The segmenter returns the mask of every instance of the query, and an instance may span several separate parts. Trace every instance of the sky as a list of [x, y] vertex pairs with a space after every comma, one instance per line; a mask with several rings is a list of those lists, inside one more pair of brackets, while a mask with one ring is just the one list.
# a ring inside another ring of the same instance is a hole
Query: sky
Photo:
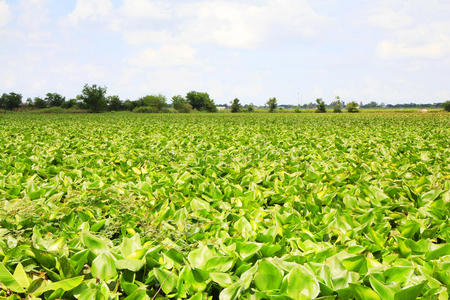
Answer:
[[108, 87], [108, 95], [118, 95], [123, 99], [136, 99], [145, 95], [162, 93], [169, 98], [192, 90], [208, 92], [217, 104], [228, 103], [237, 96], [244, 104], [262, 105], [271, 97], [276, 97], [279, 104], [305, 104], [322, 97], [329, 104], [337, 95], [344, 101], [396, 103], [434, 103], [450, 99], [450, 0], [244, 0], [58, 0], [0, 0], [0, 92], [19, 92], [25, 97], [43, 96], [48, 92], [57, 92], [71, 99], [80, 93], [84, 84], [96, 84]]

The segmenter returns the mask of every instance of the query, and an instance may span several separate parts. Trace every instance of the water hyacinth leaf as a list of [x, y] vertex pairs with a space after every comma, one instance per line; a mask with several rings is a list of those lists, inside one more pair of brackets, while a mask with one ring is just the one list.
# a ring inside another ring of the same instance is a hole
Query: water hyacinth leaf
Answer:
[[203, 245], [202, 244], [199, 248], [194, 250], [190, 252], [187, 258], [192, 267], [195, 268], [201, 269], [207, 264], [208, 260], [215, 256], [213, 251], [208, 248], [207, 246]]
[[12, 276], [14, 277], [14, 278], [17, 282], [22, 288], [27, 289], [30, 285], [30, 280], [27, 275], [21, 263], [18, 263]]
[[296, 266], [285, 276], [283, 284], [283, 288], [288, 296], [294, 299], [313, 299], [317, 297], [320, 292], [320, 287], [318, 281], [312, 273], [302, 266]]
[[99, 278], [100, 280], [107, 281], [113, 279], [117, 276], [117, 273], [115, 263], [111, 256], [105, 253], [102, 253], [96, 257], [92, 263], [91, 270], [92, 276], [95, 278]]
[[169, 294], [170, 293], [175, 289], [177, 282], [177, 277], [171, 272], [167, 271], [163, 269], [154, 269], [154, 274], [158, 281], [160, 285], [162, 290], [165, 294]]
[[14, 292], [22, 293], [26, 290], [25, 289], [13, 276], [4, 265], [0, 261], [0, 283], [6, 287], [6, 288], [11, 290]]
[[225, 288], [226, 287], [230, 286], [233, 282], [229, 274], [225, 273], [214, 272], [210, 272], [209, 275], [213, 281], [220, 285], [220, 286]]
[[424, 281], [423, 283], [405, 288], [401, 290], [396, 293], [394, 299], [397, 300], [403, 300], [416, 299], [421, 293], [425, 286], [425, 285]]
[[[211, 298], [236, 299], [448, 299], [450, 266], [448, 213], [450, 201], [448, 159], [449, 114], [435, 111], [424, 113], [386, 111], [355, 114], [294, 114], [285, 109], [283, 114], [205, 114], [140, 114], [125, 112], [98, 114], [43, 114], [38, 110], [0, 114], [0, 261], [3, 265], [0, 286], [0, 297], [12, 294], [9, 298], [146, 299], [207, 299]], [[8, 291], [5, 281], [14, 288]]]
[[271, 262], [267, 260], [263, 260], [259, 262], [255, 275], [254, 282], [256, 287], [261, 291], [274, 290], [279, 288], [281, 284], [283, 278], [283, 274], [281, 270]]
[[71, 290], [75, 288], [81, 284], [84, 278], [83, 276], [77, 276], [79, 277], [75, 277], [68, 279], [62, 280], [57, 282], [53, 282], [49, 284], [45, 287], [45, 290], [58, 290], [67, 291]]

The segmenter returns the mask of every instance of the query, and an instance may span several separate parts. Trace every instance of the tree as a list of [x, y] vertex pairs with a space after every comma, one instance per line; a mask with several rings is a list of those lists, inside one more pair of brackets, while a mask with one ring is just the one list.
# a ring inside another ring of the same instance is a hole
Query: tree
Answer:
[[254, 105], [253, 104], [249, 104], [247, 107], [247, 112], [253, 112], [254, 110]]
[[79, 104], [77, 100], [78, 99], [71, 99], [69, 100], [64, 102], [61, 106], [62, 108], [66, 108], [66, 109], [78, 106]]
[[57, 93], [47, 93], [45, 99], [47, 106], [51, 107], [54, 106], [61, 106], [63, 105], [65, 101], [65, 97], [64, 97]]
[[318, 113], [325, 113], [326, 111], [326, 107], [324, 101], [320, 98], [318, 98], [316, 99], [317, 107], [315, 112]]
[[235, 98], [232, 102], [231, 107], [231, 111], [232, 113], [236, 113], [241, 111], [241, 105], [239, 99]]
[[181, 113], [188, 113], [192, 111], [192, 106], [188, 103], [186, 99], [180, 95], [177, 95], [172, 97], [172, 107], [177, 111]]
[[267, 101], [266, 105], [269, 106], [269, 112], [274, 112], [274, 111], [277, 107], [277, 100], [274, 96], [273, 98], [271, 98]]
[[342, 108], [343, 104], [341, 101], [339, 96], [336, 96], [336, 101], [334, 102], [333, 111], [335, 113], [340, 113], [342, 112]]
[[101, 87], [94, 84], [90, 86], [85, 84], [83, 88], [82, 93], [79, 98], [83, 101], [84, 105], [93, 112], [98, 113], [106, 110], [107, 106], [106, 97], [105, 98], [106, 91], [106, 87]]
[[112, 96], [108, 96], [106, 99], [107, 104], [109, 112], [110, 111], [117, 111], [122, 110], [124, 109], [123, 104], [119, 97], [120, 96], [114, 95]]
[[35, 97], [33, 101], [33, 106], [36, 108], [46, 108], [47, 106], [47, 101], [46, 101], [43, 99], [39, 97]]
[[443, 103], [443, 107], [445, 111], [450, 112], [450, 100], [447, 101]]
[[157, 95], [148, 95], [139, 99], [138, 101], [144, 103], [144, 106], [148, 106], [151, 107], [154, 112], [158, 112], [162, 111], [163, 108], [167, 106], [166, 97], [163, 95], [159, 94]]
[[192, 91], [186, 95], [186, 99], [188, 103], [193, 107], [191, 108], [201, 111], [216, 112], [217, 110], [213, 100], [210, 97], [208, 93]]
[[347, 111], [350, 113], [354, 113], [359, 112], [358, 105], [355, 101], [351, 101], [353, 102], [349, 102], [346, 106]]
[[0, 109], [12, 110], [16, 108], [19, 108], [22, 104], [22, 96], [23, 95], [12, 92], [8, 94], [5, 93], [4, 92], [0, 98]]

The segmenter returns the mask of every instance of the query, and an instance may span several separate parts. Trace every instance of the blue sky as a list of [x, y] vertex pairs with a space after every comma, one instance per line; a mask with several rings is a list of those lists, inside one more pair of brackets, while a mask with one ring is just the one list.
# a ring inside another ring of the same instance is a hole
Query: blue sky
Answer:
[[228, 103], [237, 96], [244, 103], [264, 104], [269, 97], [277, 97], [279, 103], [287, 104], [308, 103], [319, 97], [330, 103], [338, 95], [345, 101], [397, 103], [414, 102], [431, 103], [450, 99], [450, 0], [399, 0], [377, 1], [327, 0], [254, 0], [244, 1], [222, 0], [176, 0], [164, 1], [142, 0], [0, 0], [0, 93], [14, 91], [22, 93], [26, 97], [42, 96], [49, 92], [58, 92], [70, 98], [79, 94], [84, 83], [106, 85], [110, 94], [116, 94], [125, 99], [134, 99], [147, 94], [162, 93], [169, 97], [192, 90], [207, 91], [217, 103]]

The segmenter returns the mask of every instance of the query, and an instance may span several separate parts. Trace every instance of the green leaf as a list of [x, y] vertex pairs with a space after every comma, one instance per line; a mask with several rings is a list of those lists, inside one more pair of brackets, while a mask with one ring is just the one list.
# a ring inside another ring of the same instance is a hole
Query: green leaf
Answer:
[[224, 289], [220, 292], [219, 299], [222, 300], [231, 300], [238, 299], [240, 287], [239, 282], [236, 282], [236, 283]]
[[412, 300], [417, 299], [417, 298], [421, 293], [425, 286], [425, 282], [423, 282], [423, 283], [403, 289], [399, 291], [395, 294], [395, 300]]
[[11, 274], [4, 265], [0, 261], [0, 283], [3, 284], [6, 288], [11, 290], [14, 292], [22, 293], [26, 291], [25, 290], [21, 285]]
[[96, 257], [92, 263], [91, 272], [93, 277], [95, 278], [99, 278], [100, 280], [107, 281], [116, 277], [117, 273], [115, 263], [111, 256], [105, 253], [102, 253]]
[[211, 279], [222, 287], [225, 288], [231, 285], [233, 282], [229, 274], [226, 273], [212, 272], [208, 275], [210, 275]]
[[312, 273], [302, 266], [296, 266], [285, 276], [285, 282], [283, 282], [283, 290], [285, 290], [288, 296], [296, 300], [305, 299], [312, 299], [317, 297], [320, 291], [320, 287], [318, 281]]
[[434, 250], [427, 253], [426, 258], [427, 260], [431, 260], [438, 259], [443, 256], [448, 255], [450, 255], [450, 243], [447, 243]]
[[188, 260], [193, 268], [197, 268], [200, 269], [204, 268], [208, 260], [215, 256], [215, 253], [206, 246], [202, 244], [199, 248], [194, 250], [190, 252], [188, 256]]
[[254, 279], [255, 285], [260, 291], [274, 290], [279, 288], [281, 284], [283, 278], [283, 274], [281, 270], [271, 262], [267, 260], [263, 260], [259, 262], [257, 270]]
[[56, 290], [60, 289], [64, 291], [69, 291], [75, 288], [81, 284], [83, 282], [84, 276], [77, 276], [79, 277], [75, 277], [67, 279], [62, 280], [57, 282], [53, 282], [47, 285], [45, 288], [46, 291], [52, 290]]
[[385, 285], [374, 277], [370, 275], [369, 280], [372, 287], [377, 293], [380, 297], [381, 299], [386, 300], [394, 300], [395, 291], [391, 288]]
[[135, 272], [139, 271], [144, 266], [145, 262], [145, 260], [144, 259], [140, 260], [132, 259], [120, 259], [114, 262], [117, 269], [121, 270], [122, 269], [126, 269]]
[[30, 284], [30, 281], [21, 263], [18, 263], [16, 267], [13, 275], [14, 279], [18, 282], [21, 287], [27, 290]]
[[177, 279], [176, 275], [170, 272], [163, 269], [159, 269], [155, 268], [154, 270], [154, 274], [158, 281], [164, 293], [167, 294], [171, 293], [175, 288], [177, 283]]

